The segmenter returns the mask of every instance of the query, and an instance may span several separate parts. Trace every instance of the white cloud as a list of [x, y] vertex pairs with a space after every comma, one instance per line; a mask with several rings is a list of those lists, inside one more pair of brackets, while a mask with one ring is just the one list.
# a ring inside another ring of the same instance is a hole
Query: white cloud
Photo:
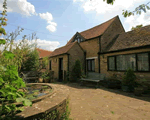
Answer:
[[53, 51], [54, 50], [59, 46], [57, 45], [59, 45], [61, 44], [57, 41], [49, 41], [45, 40], [37, 39], [37, 46], [41, 48], [42, 49]]
[[[31, 45], [35, 45], [36, 44], [38, 48], [45, 49], [46, 50], [53, 51], [57, 48], [59, 47], [57, 46], [61, 44], [57, 41], [50, 41], [38, 39], [36, 40], [29, 40], [25, 39], [24, 43], [21, 45], [26, 45], [24, 44]], [[14, 41], [14, 43], [12, 47], [13, 50], [14, 48], [15, 50], [16, 46], [18, 46], [21, 41], [22, 44], [22, 40], [18, 40]], [[1, 45], [0, 47], [0, 51], [2, 51], [4, 49], [5, 45]], [[8, 51], [10, 46], [10, 44], [7, 49]], [[33, 46], [32, 48], [34, 48]]]
[[[7, 11], [10, 12], [14, 12], [19, 13], [26, 16], [37, 15], [35, 11], [35, 9], [34, 5], [29, 2], [26, 0], [7, 0], [7, 7], [8, 7]], [[4, 10], [3, 9], [2, 4], [3, 6], [3, 1], [5, 0], [0, 0], [0, 4], [1, 8], [0, 6], [0, 11]]]
[[51, 41], [38, 39], [36, 40], [26, 40], [25, 43], [31, 45], [35, 43], [37, 46], [39, 48], [52, 51], [56, 49], [58, 46], [59, 45], [61, 44], [57, 41]]
[[50, 32], [55, 32], [56, 30], [57, 23], [53, 22], [52, 23], [53, 18], [52, 14], [48, 12], [44, 13], [39, 13], [39, 16], [43, 19], [45, 19], [49, 25], [46, 27]]
[[141, 4], [147, 3], [150, 1], [148, 0], [115, 0], [114, 4], [112, 5], [107, 4], [106, 1], [104, 3], [103, 0], [73, 0], [74, 4], [76, 2], [80, 3], [82, 8], [84, 9], [85, 13], [87, 13], [91, 11], [94, 11], [98, 14], [96, 15], [101, 15], [100, 19], [104, 22], [104, 21], [108, 20], [113, 17], [117, 15], [120, 15], [122, 20], [123, 20], [124, 26], [126, 30], [130, 30], [132, 26], [135, 26], [141, 24], [146, 25], [150, 24], [150, 13], [148, 10], [146, 14], [144, 13], [140, 14], [142, 15], [137, 15], [126, 18], [123, 18], [122, 15], [122, 10], [128, 10], [132, 11]]
[[85, 12], [90, 11], [95, 11], [99, 14], [105, 14], [107, 12], [111, 12], [120, 11], [124, 9], [128, 9], [135, 6], [133, 5], [137, 3], [143, 2], [143, 0], [123, 0], [125, 1], [121, 0], [115, 0], [115, 3], [113, 5], [107, 4], [105, 4], [107, 3], [102, 1], [104, 0], [73, 0], [73, 2], [78, 2], [76, 1], [81, 2], [82, 2], [82, 7], [84, 8]]

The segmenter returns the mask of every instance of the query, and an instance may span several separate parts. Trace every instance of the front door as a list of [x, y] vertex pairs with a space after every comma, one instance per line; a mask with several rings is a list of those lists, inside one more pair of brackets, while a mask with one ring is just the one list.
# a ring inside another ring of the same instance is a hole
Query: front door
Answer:
[[62, 82], [63, 80], [63, 58], [59, 58], [59, 82]]

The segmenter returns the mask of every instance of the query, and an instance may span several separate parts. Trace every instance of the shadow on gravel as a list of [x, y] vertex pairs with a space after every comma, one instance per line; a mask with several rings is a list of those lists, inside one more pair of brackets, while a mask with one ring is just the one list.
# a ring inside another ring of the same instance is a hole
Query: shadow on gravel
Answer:
[[[129, 97], [131, 97], [137, 99], [143, 100], [149, 102], [150, 102], [150, 93], [148, 94], [144, 94], [141, 96], [135, 96], [134, 93], [131, 93], [125, 92], [120, 89], [112, 89], [101, 86], [100, 85], [97, 89], [102, 89], [103, 90], [117, 94], [123, 95]], [[58, 82], [53, 84], [56, 84], [65, 85], [69, 87], [72, 87], [78, 89], [96, 89], [95, 87], [97, 85], [92, 83], [91, 84], [87, 84], [83, 86], [80, 86], [79, 83], [66, 83], [65, 83]]]

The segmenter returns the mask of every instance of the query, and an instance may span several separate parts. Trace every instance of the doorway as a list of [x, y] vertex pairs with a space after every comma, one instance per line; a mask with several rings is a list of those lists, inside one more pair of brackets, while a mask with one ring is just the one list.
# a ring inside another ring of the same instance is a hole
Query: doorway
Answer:
[[59, 82], [62, 82], [63, 80], [63, 58], [59, 58]]

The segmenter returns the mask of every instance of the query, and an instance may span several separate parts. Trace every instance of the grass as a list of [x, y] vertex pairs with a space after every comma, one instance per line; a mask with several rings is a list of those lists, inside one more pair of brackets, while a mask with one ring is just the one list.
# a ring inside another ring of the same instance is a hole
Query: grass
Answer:
[[114, 111], [111, 111], [112, 114], [114, 114]]

